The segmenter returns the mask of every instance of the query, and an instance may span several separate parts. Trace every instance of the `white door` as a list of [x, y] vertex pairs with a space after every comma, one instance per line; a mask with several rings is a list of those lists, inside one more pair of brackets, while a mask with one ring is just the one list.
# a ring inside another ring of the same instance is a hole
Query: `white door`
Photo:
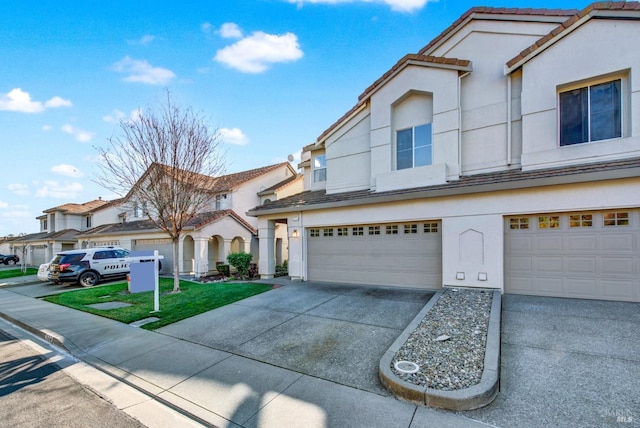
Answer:
[[627, 301], [640, 302], [640, 210], [626, 210], [530, 215], [507, 218], [505, 224], [505, 293]]
[[335, 282], [435, 289], [441, 287], [442, 252], [441, 237], [441, 223], [434, 221], [402, 224], [380, 224], [349, 226], [312, 228], [307, 229], [307, 276], [309, 280]]

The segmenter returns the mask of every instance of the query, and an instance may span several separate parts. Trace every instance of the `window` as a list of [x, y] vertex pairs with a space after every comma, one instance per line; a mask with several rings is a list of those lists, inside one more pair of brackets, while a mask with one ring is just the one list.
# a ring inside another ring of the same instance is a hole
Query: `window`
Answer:
[[398, 233], [398, 225], [387, 225], [386, 228], [386, 234], [389, 235], [397, 235]]
[[216, 210], [220, 210], [223, 209], [223, 200], [226, 199], [226, 194], [222, 194], [224, 195], [216, 195], [215, 200], [215, 208]]
[[355, 236], [363, 236], [364, 234], [364, 228], [361, 226], [357, 227], [353, 227], [352, 230], [352, 235]]
[[324, 228], [323, 231], [323, 236], [326, 237], [332, 237], [333, 235], [333, 228]]
[[43, 219], [42, 222], [42, 230], [45, 231], [46, 231], [48, 227], [48, 223], [47, 219]]
[[529, 218], [527, 217], [521, 217], [519, 218], [511, 218], [509, 221], [509, 227], [511, 230], [524, 229], [529, 229]]
[[318, 155], [314, 157], [313, 167], [314, 173], [314, 182], [322, 182], [326, 181], [326, 155]]
[[621, 137], [622, 136], [621, 79], [566, 91], [559, 94], [560, 145], [564, 146]]
[[310, 229], [310, 237], [319, 237], [320, 235], [320, 230], [318, 229]]
[[368, 229], [368, 234], [371, 235], [380, 235], [380, 226], [369, 226]]
[[405, 224], [404, 227], [404, 233], [407, 234], [417, 234], [417, 224]]
[[593, 218], [592, 214], [577, 214], [575, 215], [570, 215], [570, 220], [569, 224], [570, 228], [592, 227], [593, 223]]
[[348, 228], [346, 227], [341, 227], [337, 228], [337, 236], [348, 236]]
[[616, 212], [612, 213], [604, 213], [604, 226], [624, 226], [629, 225], [629, 212]]
[[559, 228], [560, 224], [560, 221], [559, 216], [542, 216], [538, 217], [538, 229], [542, 229]]
[[86, 226], [87, 228], [91, 228], [92, 226], [91, 227], [92, 221], [92, 216], [87, 216], [86, 219]]
[[397, 131], [396, 138], [396, 161], [398, 170], [428, 165], [432, 165], [432, 128], [431, 123]]
[[425, 223], [424, 225], [423, 232], [426, 233], [437, 233], [438, 231], [438, 223], [436, 222], [431, 222], [429, 223]]

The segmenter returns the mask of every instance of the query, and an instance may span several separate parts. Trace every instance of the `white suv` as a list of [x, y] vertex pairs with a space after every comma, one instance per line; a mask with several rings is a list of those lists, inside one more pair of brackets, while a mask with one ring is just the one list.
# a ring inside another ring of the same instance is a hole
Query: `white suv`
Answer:
[[86, 249], [65, 251], [59, 253], [52, 259], [49, 269], [51, 273], [50, 280], [56, 283], [67, 282], [74, 282], [86, 287], [90, 287], [95, 285], [100, 281], [104, 279], [116, 277], [123, 277], [130, 272], [130, 264], [129, 251], [125, 249], [113, 247], [99, 247]]

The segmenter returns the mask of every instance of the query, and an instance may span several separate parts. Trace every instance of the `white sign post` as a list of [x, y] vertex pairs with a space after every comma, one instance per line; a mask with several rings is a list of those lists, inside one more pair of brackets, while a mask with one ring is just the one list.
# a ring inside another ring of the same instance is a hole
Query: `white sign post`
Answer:
[[160, 311], [159, 306], [159, 278], [158, 271], [159, 255], [158, 250], [154, 250], [154, 268], [155, 274], [154, 279], [155, 277], [154, 298], [154, 311], [152, 312], [158, 312]]

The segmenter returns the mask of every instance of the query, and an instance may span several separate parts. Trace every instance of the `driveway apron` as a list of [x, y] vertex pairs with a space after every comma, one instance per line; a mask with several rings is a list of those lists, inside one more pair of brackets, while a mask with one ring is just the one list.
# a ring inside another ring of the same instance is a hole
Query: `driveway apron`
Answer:
[[379, 382], [377, 368], [380, 358], [407, 325], [433, 295], [433, 291], [311, 283], [307, 282], [302, 284], [291, 284], [179, 322], [155, 331], [262, 362], [385, 396], [391, 395]]
[[508, 295], [504, 295], [503, 300], [502, 362], [500, 393], [494, 402], [485, 408], [463, 413], [468, 417], [498, 426], [538, 427], [545, 426], [581, 427], [590, 426], [640, 426], [640, 314], [640, 305], [634, 303]]

